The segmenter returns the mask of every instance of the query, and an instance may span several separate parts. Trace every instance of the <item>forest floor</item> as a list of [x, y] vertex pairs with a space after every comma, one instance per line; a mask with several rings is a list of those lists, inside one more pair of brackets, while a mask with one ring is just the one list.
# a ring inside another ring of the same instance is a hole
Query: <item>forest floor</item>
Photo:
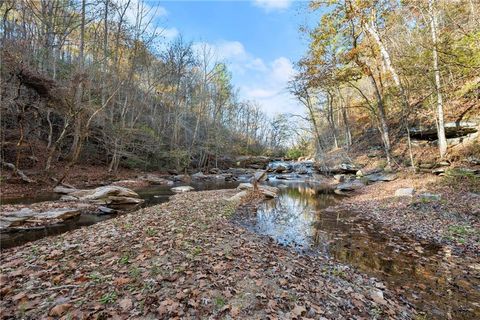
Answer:
[[[57, 182], [52, 177], [59, 177], [63, 175], [64, 165], [61, 163], [57, 163], [55, 167], [50, 172], [45, 172], [40, 168], [34, 167], [23, 171], [27, 176], [36, 182], [30, 183], [26, 183], [15, 177], [10, 177], [11, 172], [3, 171], [2, 174], [0, 194], [2, 198], [13, 198], [30, 197], [47, 192], [52, 192]], [[139, 170], [121, 168], [116, 174], [109, 173], [107, 166], [99, 165], [77, 164], [71, 168], [65, 183], [73, 185], [78, 188], [87, 188], [96, 187], [103, 184], [108, 184], [112, 181], [135, 178], [143, 173]]]
[[[361, 216], [373, 219], [394, 230], [418, 238], [441, 244], [449, 244], [459, 253], [471, 254], [478, 257], [480, 253], [480, 182], [478, 177], [444, 177], [427, 174], [409, 174], [405, 173], [398, 173], [399, 177], [395, 180], [388, 182], [377, 182], [360, 189], [351, 197], [344, 199], [338, 208], [342, 208], [359, 212]], [[415, 192], [411, 197], [397, 197], [394, 192], [401, 188], [414, 188]]]
[[218, 190], [175, 195], [169, 202], [124, 215], [58, 236], [46, 238], [13, 249], [1, 250], [1, 292], [0, 313], [3, 318], [37, 319], [50, 317], [67, 319], [144, 318], [232, 318], [309, 319], [383, 318], [410, 319], [414, 313], [381, 283], [350, 268], [318, 256], [300, 255], [289, 249], [278, 245], [268, 238], [252, 233], [233, 223], [230, 218], [238, 205], [225, 199], [235, 194], [235, 190]]

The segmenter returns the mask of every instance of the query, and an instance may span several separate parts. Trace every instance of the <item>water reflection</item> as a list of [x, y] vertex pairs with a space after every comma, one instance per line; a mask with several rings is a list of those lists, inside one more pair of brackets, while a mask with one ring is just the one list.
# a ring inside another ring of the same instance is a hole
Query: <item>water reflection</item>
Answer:
[[479, 261], [467, 261], [461, 257], [452, 256], [449, 248], [416, 241], [385, 230], [379, 226], [371, 223], [348, 212], [335, 212], [327, 208], [340, 200], [336, 196], [322, 193], [316, 186], [298, 182], [288, 183], [288, 188], [281, 189], [279, 197], [261, 205], [256, 216], [251, 221], [243, 220], [244, 225], [259, 233], [270, 236], [283, 245], [288, 245], [304, 252], [321, 254], [351, 265], [364, 272], [381, 279], [393, 290], [405, 297], [419, 309], [425, 311], [429, 318], [448, 319], [480, 319], [480, 274], [470, 267]]
[[[97, 223], [105, 220], [117, 217], [122, 214], [138, 209], [142, 207], [147, 207], [166, 202], [173, 193], [170, 186], [156, 185], [135, 190], [144, 201], [141, 205], [131, 205], [111, 206], [115, 209], [119, 210], [117, 214], [99, 214], [99, 212], [93, 212], [75, 217], [56, 224], [23, 230], [16, 232], [0, 233], [0, 249], [5, 249], [17, 246], [46, 237], [60, 234]], [[207, 182], [199, 182], [190, 184], [197, 190], [210, 190], [235, 188], [239, 182], [211, 181]], [[58, 199], [60, 195], [53, 193], [46, 193], [31, 197], [26, 197], [14, 199], [9, 199], [9, 204], [28, 204], [35, 203], [37, 200], [42, 201], [53, 201]], [[182, 185], [177, 183], [175, 186]]]

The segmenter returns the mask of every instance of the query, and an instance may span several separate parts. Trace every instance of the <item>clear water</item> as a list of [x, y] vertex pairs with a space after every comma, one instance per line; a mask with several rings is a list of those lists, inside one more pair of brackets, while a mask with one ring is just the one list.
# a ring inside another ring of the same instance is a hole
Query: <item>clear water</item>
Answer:
[[398, 293], [419, 310], [425, 313], [427, 319], [480, 319], [480, 282], [479, 261], [472, 258], [468, 260], [454, 255], [448, 247], [419, 242], [407, 237], [396, 234], [349, 212], [332, 211], [329, 207], [342, 200], [333, 195], [325, 194], [317, 186], [301, 182], [288, 182], [286, 188], [282, 188], [278, 198], [266, 202], [261, 205], [256, 215], [240, 219], [240, 223], [251, 230], [273, 238], [279, 243], [293, 248], [307, 254], [320, 254], [352, 266], [383, 281], [388, 288]]
[[[120, 213], [112, 214], [107, 214], [99, 215], [96, 211], [89, 214], [85, 214], [66, 220], [61, 223], [16, 232], [0, 233], [0, 245], [1, 249], [5, 249], [17, 246], [49, 236], [56, 235], [82, 227], [90, 225], [109, 219], [114, 218], [124, 213], [144, 207], [148, 207], [165, 202], [174, 194], [170, 189], [174, 186], [165, 186], [160, 185], [156, 186], [151, 186], [137, 190], [136, 191], [144, 201], [141, 205], [116, 207]], [[55, 193], [47, 193], [32, 197], [27, 197], [7, 200], [11, 204], [30, 204], [43, 201], [53, 201], [58, 199], [59, 195]], [[197, 190], [210, 190], [235, 188], [239, 182], [227, 182], [221, 181], [217, 182], [213, 182], [193, 183], [191, 185]]]

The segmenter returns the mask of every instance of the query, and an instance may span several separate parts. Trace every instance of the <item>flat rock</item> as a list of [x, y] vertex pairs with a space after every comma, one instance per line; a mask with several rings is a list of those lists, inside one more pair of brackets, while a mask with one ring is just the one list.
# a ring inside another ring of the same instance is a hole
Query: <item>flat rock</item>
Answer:
[[195, 190], [193, 187], [189, 186], [181, 186], [177, 187], [171, 188], [171, 192], [172, 191], [176, 193], [180, 193], [189, 192]]
[[73, 192], [78, 191], [78, 189], [74, 188], [67, 187], [63, 186], [57, 186], [52, 190], [56, 193], [65, 194], [69, 194]]
[[369, 181], [373, 182], [384, 181], [392, 181], [398, 178], [397, 177], [395, 174], [386, 174], [376, 173], [374, 174], [367, 175], [365, 176]]
[[359, 180], [355, 180], [353, 181], [347, 182], [337, 185], [335, 189], [341, 191], [354, 191], [363, 187], [364, 187], [364, 183]]
[[99, 206], [98, 209], [102, 214], [113, 214], [117, 212], [117, 210], [115, 210], [115, 209], [104, 206]]
[[400, 188], [395, 191], [395, 196], [398, 197], [413, 197], [414, 193], [415, 193], [415, 189], [410, 187], [411, 188]]
[[140, 198], [137, 193], [127, 188], [118, 186], [104, 186], [93, 189], [85, 190], [81, 190], [68, 194], [71, 196], [77, 197], [80, 200], [86, 200], [91, 201], [98, 200], [112, 196], [119, 197]]
[[144, 180], [151, 184], [156, 185], [171, 185], [174, 183], [171, 181], [153, 174], [148, 174], [142, 178]]
[[240, 192], [239, 192], [233, 196], [229, 198], [228, 197], [228, 201], [232, 201], [236, 202], [240, 201], [243, 197], [247, 195], [249, 193], [245, 190]]
[[237, 186], [237, 190], [246, 190], [253, 189], [253, 184], [249, 183], [241, 183]]
[[129, 197], [110, 196], [105, 200], [105, 204], [115, 205], [124, 204], [139, 204], [144, 202], [144, 200], [142, 199], [130, 197]]
[[57, 209], [43, 212], [35, 214], [33, 218], [40, 219], [60, 219], [64, 220], [80, 215], [80, 210], [77, 208], [59, 208], [61, 209]]
[[0, 216], [0, 229], [4, 229], [12, 227], [15, 227], [23, 225], [24, 223], [28, 218], [29, 217], [24, 217], [6, 216]]

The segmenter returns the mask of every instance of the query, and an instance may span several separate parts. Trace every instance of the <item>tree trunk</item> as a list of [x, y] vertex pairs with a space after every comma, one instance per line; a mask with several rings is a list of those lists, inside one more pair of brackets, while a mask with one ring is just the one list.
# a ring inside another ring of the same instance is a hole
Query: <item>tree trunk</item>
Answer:
[[398, 89], [399, 89], [402, 101], [403, 109], [402, 107], [403, 120], [407, 135], [407, 139], [410, 158], [412, 168], [416, 168], [415, 167], [413, 156], [411, 148], [410, 134], [408, 126], [408, 122], [406, 119], [409, 109], [409, 105], [408, 98], [398, 75], [391, 61], [390, 55], [386, 47], [383, 43], [377, 28], [374, 22], [365, 24], [367, 30], [374, 39], [377, 44], [379, 48], [386, 67], [391, 74]]
[[444, 158], [447, 152], [447, 144], [444, 125], [443, 100], [441, 90], [441, 85], [440, 72], [438, 64], [438, 54], [437, 45], [438, 41], [437, 36], [437, 16], [435, 6], [435, 0], [429, 0], [429, 5], [431, 29], [431, 33], [433, 48], [433, 66], [435, 81], [435, 87], [437, 95], [437, 127], [438, 143], [440, 155], [441, 158]]

